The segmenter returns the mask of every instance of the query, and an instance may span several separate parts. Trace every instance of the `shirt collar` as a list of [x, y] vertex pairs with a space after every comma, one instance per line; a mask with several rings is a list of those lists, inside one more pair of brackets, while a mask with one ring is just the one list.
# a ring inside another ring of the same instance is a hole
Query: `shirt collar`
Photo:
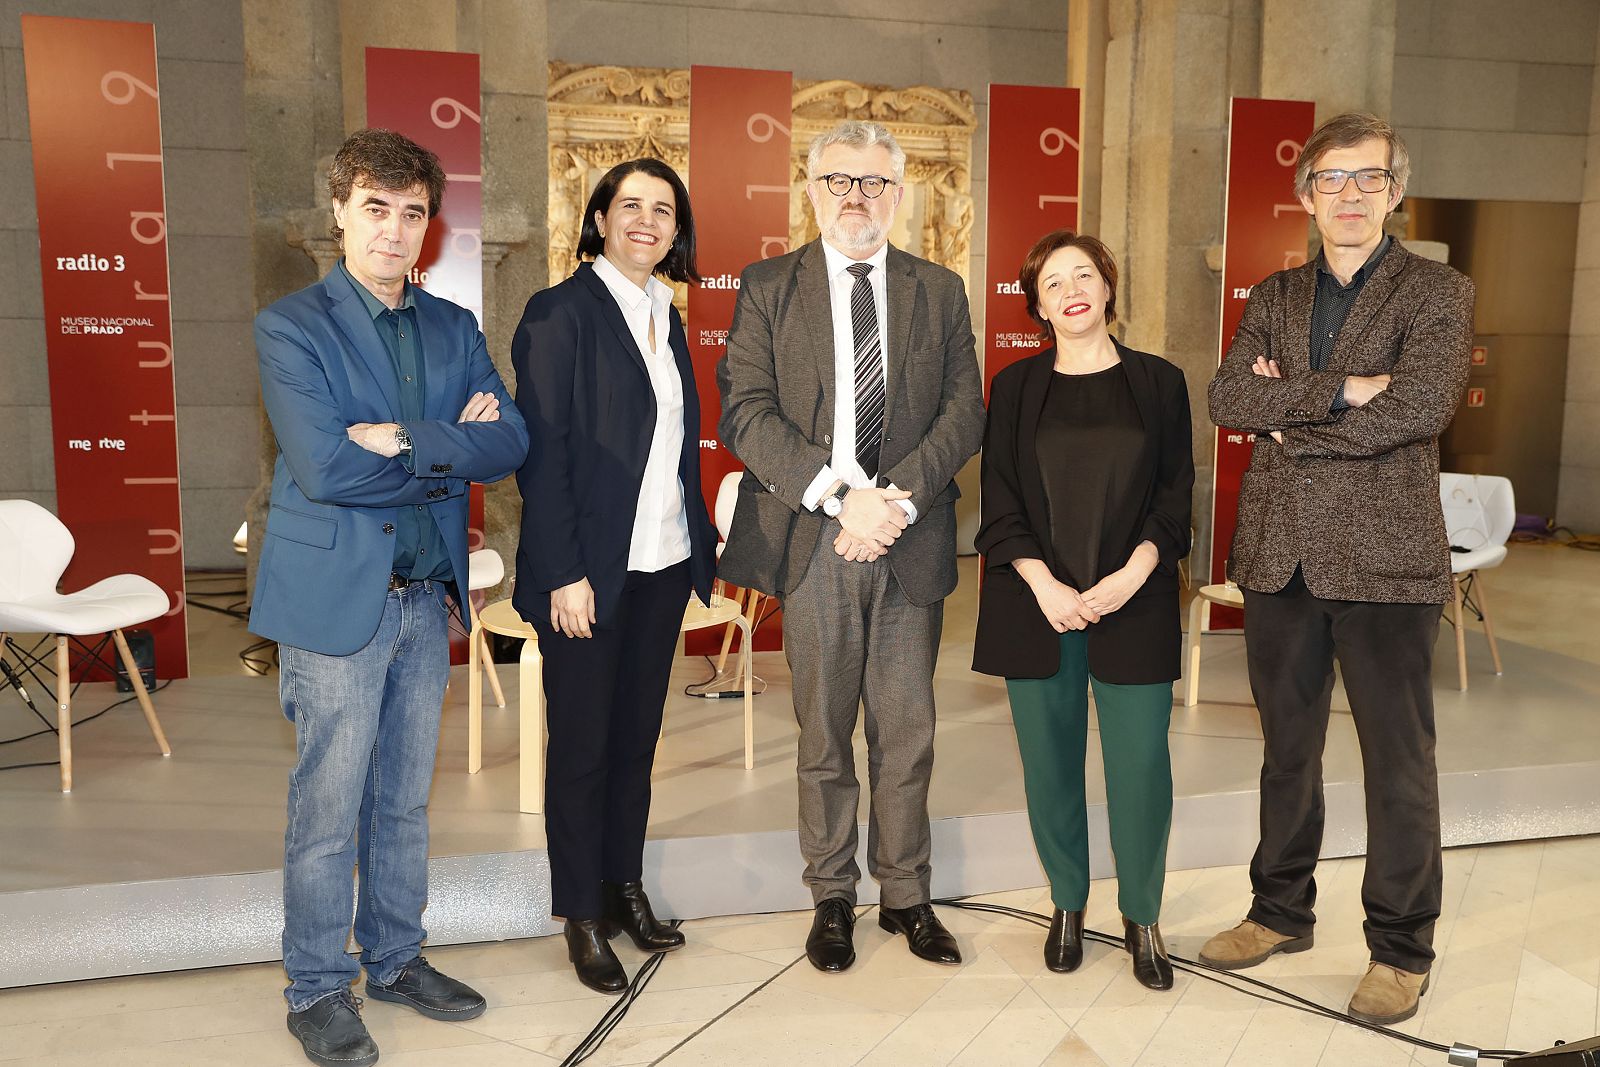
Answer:
[[872, 265], [875, 273], [881, 276], [886, 268], [888, 245], [887, 241], [873, 255], [864, 260], [856, 260], [850, 258], [823, 239], [822, 243], [827, 271], [830, 278], [836, 278], [857, 262], [864, 262]]
[[596, 275], [600, 277], [614, 297], [626, 309], [637, 310], [648, 301], [654, 312], [663, 312], [672, 299], [672, 289], [652, 275], [642, 289], [626, 276], [602, 254], [595, 258], [593, 265]]
[[361, 298], [371, 317], [375, 321], [386, 311], [416, 307], [413, 289], [409, 282], [404, 283], [402, 300], [398, 309], [391, 309], [355, 278], [348, 269], [342, 257], [337, 265]]
[[[1363, 265], [1352, 277], [1350, 284], [1364, 283], [1390, 248], [1392, 241], [1391, 235], [1385, 234]], [[1317, 271], [1338, 281], [1328, 266], [1325, 252], [1319, 252], [1317, 263]]]

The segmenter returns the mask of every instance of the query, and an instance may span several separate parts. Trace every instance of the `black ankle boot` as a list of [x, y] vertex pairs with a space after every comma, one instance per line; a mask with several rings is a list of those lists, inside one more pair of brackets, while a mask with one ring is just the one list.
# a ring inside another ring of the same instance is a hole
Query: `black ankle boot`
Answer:
[[661, 923], [655, 918], [649, 901], [639, 881], [623, 883], [602, 882], [604, 914], [609, 926], [608, 937], [625, 931], [641, 951], [653, 953], [669, 951], [685, 945], [685, 937], [681, 932]]
[[1071, 973], [1081, 965], [1083, 957], [1083, 946], [1084, 914], [1082, 910], [1069, 912], [1056, 908], [1044, 948], [1044, 957], [1047, 969], [1059, 973]]
[[1135, 977], [1141, 984], [1150, 989], [1159, 991], [1170, 990], [1173, 986], [1173, 971], [1157, 924], [1145, 925], [1136, 924], [1124, 918], [1125, 936], [1125, 947], [1132, 958]]
[[608, 994], [619, 994], [627, 988], [628, 980], [625, 971], [608, 943], [605, 935], [606, 923], [603, 919], [569, 920], [564, 923], [569, 959], [574, 965], [577, 976], [583, 984], [596, 991]]

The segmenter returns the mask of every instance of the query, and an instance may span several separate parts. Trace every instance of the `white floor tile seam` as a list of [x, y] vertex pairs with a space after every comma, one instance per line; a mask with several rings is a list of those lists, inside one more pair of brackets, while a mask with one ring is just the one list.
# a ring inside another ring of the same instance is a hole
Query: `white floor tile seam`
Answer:
[[803, 951], [800, 955], [757, 984], [732, 1004], [698, 1026], [695, 1030], [664, 1053], [649, 1062], [653, 1065], [663, 1063], [692, 1043], [698, 1038], [732, 1015], [807, 957]]

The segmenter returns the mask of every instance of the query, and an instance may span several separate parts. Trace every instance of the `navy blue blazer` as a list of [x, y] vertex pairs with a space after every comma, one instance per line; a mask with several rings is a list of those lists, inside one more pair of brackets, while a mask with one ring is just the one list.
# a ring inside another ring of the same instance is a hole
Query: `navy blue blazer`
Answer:
[[[468, 481], [489, 482], [505, 477], [521, 464], [529, 445], [525, 424], [493, 365], [473, 315], [463, 307], [413, 288], [425, 363], [424, 419], [405, 422], [413, 443], [414, 475], [400, 461], [367, 451], [346, 437], [349, 424], [400, 422], [398, 384], [393, 364], [353, 283], [337, 270], [322, 280], [274, 303], [255, 318], [255, 333], [263, 399], [279, 449], [251, 609], [250, 630], [263, 637], [324, 654], [345, 656], [363, 648], [378, 630], [395, 552], [395, 519], [400, 507], [422, 505], [432, 509], [458, 580], [467, 576]], [[493, 392], [500, 400], [498, 422], [461, 424], [455, 420], [473, 392]], [[464, 608], [456, 606], [463, 625], [469, 625]]]
[[[594, 591], [597, 624], [611, 621], [626, 577], [633, 526], [658, 408], [643, 356], [613, 295], [587, 261], [569, 278], [530, 297], [511, 344], [519, 405], [533, 444], [517, 478], [524, 502], [513, 604], [522, 617], [537, 626], [549, 628], [549, 592], [586, 577]], [[701, 488], [699, 399], [683, 327], [676, 308], [669, 312], [669, 342], [682, 381], [684, 433], [679, 465], [689, 534], [692, 589], [709, 603], [718, 537], [708, 515]]]

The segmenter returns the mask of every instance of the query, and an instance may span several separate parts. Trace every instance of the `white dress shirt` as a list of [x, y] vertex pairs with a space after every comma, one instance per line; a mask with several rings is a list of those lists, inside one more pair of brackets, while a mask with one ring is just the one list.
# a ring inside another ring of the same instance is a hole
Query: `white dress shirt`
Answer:
[[[690, 558], [690, 545], [682, 482], [679, 471], [683, 442], [683, 383], [669, 341], [671, 289], [653, 276], [642, 290], [601, 255], [594, 260], [594, 270], [615, 299], [644, 360], [656, 402], [656, 417], [634, 521], [628, 560], [629, 571], [657, 572]], [[649, 331], [653, 320], [656, 346], [649, 344]]]
[[[835, 396], [831, 463], [824, 465], [802, 495], [802, 502], [808, 510], [815, 510], [825, 492], [837, 479], [854, 488], [872, 488], [876, 481], [862, 469], [856, 455], [855, 369], [856, 349], [852, 320], [852, 297], [856, 280], [847, 268], [861, 261], [873, 267], [867, 277], [873, 296], [877, 316], [886, 401], [891, 384], [888, 379], [887, 354], [888, 339], [886, 267], [888, 244], [883, 246], [865, 260], [853, 260], [823, 240], [822, 244], [829, 283], [835, 362]], [[918, 513], [908, 500], [899, 500], [912, 523]]]

